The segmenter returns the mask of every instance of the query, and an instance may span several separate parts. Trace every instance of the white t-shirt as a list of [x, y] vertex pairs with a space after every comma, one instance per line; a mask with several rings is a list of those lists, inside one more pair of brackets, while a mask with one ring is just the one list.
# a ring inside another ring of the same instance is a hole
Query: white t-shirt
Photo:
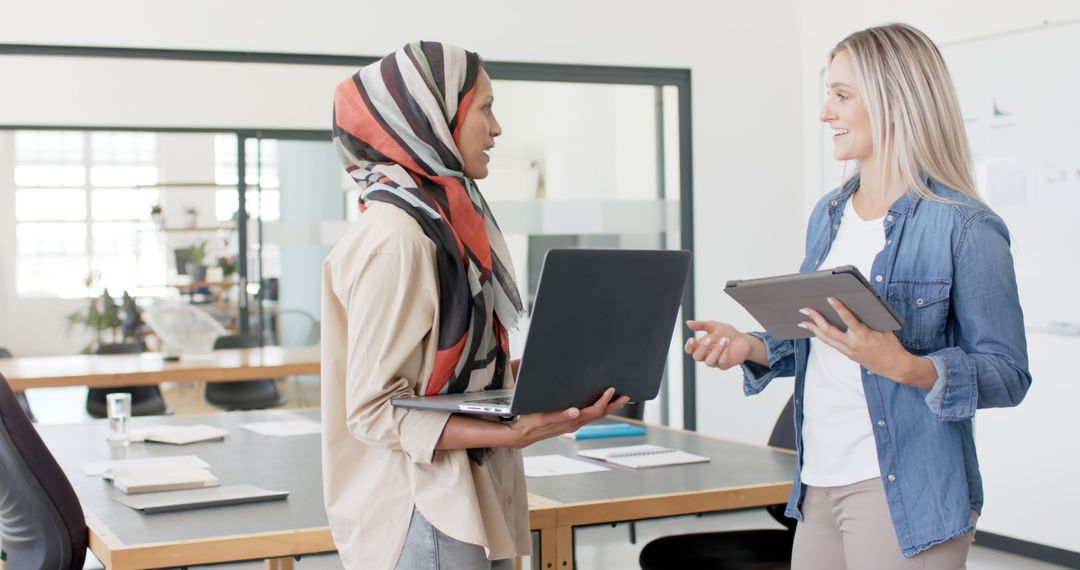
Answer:
[[[811, 338], [803, 401], [803, 464], [801, 474], [802, 482], [810, 486], [825, 487], [841, 486], [879, 477], [880, 472], [872, 424], [862, 384], [860, 365], [818, 339]], [[857, 215], [849, 198], [845, 207], [839, 228], [830, 250], [821, 265], [822, 269], [845, 265], [855, 265], [865, 277], [870, 275], [874, 259], [886, 244], [882, 218], [866, 221]]]

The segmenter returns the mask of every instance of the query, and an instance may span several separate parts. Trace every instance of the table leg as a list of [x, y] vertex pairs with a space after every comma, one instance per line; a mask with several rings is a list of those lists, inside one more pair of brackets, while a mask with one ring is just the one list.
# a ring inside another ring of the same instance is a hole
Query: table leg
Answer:
[[265, 570], [294, 570], [294, 558], [290, 557], [281, 558], [267, 559], [265, 561]]
[[556, 570], [573, 570], [574, 566], [574, 550], [573, 527], [557, 527], [556, 532], [557, 556], [557, 563]]
[[540, 529], [540, 550], [537, 556], [539, 562], [538, 567], [542, 570], [555, 570], [557, 564], [558, 550], [557, 533], [558, 529], [554, 528]]
[[574, 552], [573, 527], [556, 527], [554, 528], [540, 529], [540, 550], [538, 560], [540, 570], [573, 570], [574, 564]]

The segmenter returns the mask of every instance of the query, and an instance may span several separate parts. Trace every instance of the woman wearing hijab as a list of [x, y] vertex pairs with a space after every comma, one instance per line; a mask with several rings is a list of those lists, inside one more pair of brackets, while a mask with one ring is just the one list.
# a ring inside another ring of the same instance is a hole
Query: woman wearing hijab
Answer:
[[514, 327], [524, 312], [504, 238], [474, 180], [487, 176], [488, 151], [502, 131], [492, 112], [492, 84], [477, 54], [436, 42], [411, 43], [338, 84], [335, 95], [333, 134], [336, 151], [344, 167], [361, 188], [360, 217], [327, 257], [323, 272], [321, 371], [324, 499], [335, 543], [346, 568], [509, 568], [513, 557], [529, 554], [531, 542], [521, 447], [572, 430], [623, 407], [626, 398], [612, 401], [612, 389], [588, 408], [522, 416], [509, 422], [390, 406], [393, 398], [512, 387], [516, 363], [509, 362], [508, 329]]

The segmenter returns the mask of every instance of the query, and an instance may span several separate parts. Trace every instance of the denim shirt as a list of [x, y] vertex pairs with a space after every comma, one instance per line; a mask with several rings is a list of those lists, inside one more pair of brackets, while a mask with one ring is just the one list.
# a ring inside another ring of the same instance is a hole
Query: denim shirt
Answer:
[[[973, 530], [971, 510], [982, 511], [983, 493], [971, 424], [977, 408], [1015, 406], [1023, 399], [1031, 383], [1021, 307], [1019, 303], [1008, 231], [1002, 219], [978, 201], [931, 181], [930, 190], [951, 203], [926, 200], [907, 192], [892, 205], [884, 219], [885, 247], [874, 260], [868, 281], [900, 314], [906, 325], [896, 334], [905, 350], [931, 360], [939, 377], [930, 391], [892, 381], [860, 367], [883, 483], [897, 540], [905, 558]], [[793, 488], [785, 514], [800, 521], [805, 488], [800, 479], [802, 460], [802, 404], [810, 343], [807, 339], [778, 341], [763, 333], [753, 333], [766, 343], [769, 368], [750, 362], [743, 366], [745, 394], [757, 394], [776, 377], [795, 376], [794, 398], [798, 456]], [[809, 219], [802, 272], [817, 270], [831, 247], [846, 203], [858, 187], [858, 176], [821, 199]]]

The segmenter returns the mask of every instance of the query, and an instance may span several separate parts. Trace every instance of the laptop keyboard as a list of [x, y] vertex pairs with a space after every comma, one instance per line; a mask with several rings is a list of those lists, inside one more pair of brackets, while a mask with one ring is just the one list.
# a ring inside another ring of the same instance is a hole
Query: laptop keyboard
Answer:
[[500, 406], [507, 406], [511, 405], [512, 399], [511, 397], [496, 397], [492, 398], [471, 400], [468, 401], [469, 404], [484, 404]]

